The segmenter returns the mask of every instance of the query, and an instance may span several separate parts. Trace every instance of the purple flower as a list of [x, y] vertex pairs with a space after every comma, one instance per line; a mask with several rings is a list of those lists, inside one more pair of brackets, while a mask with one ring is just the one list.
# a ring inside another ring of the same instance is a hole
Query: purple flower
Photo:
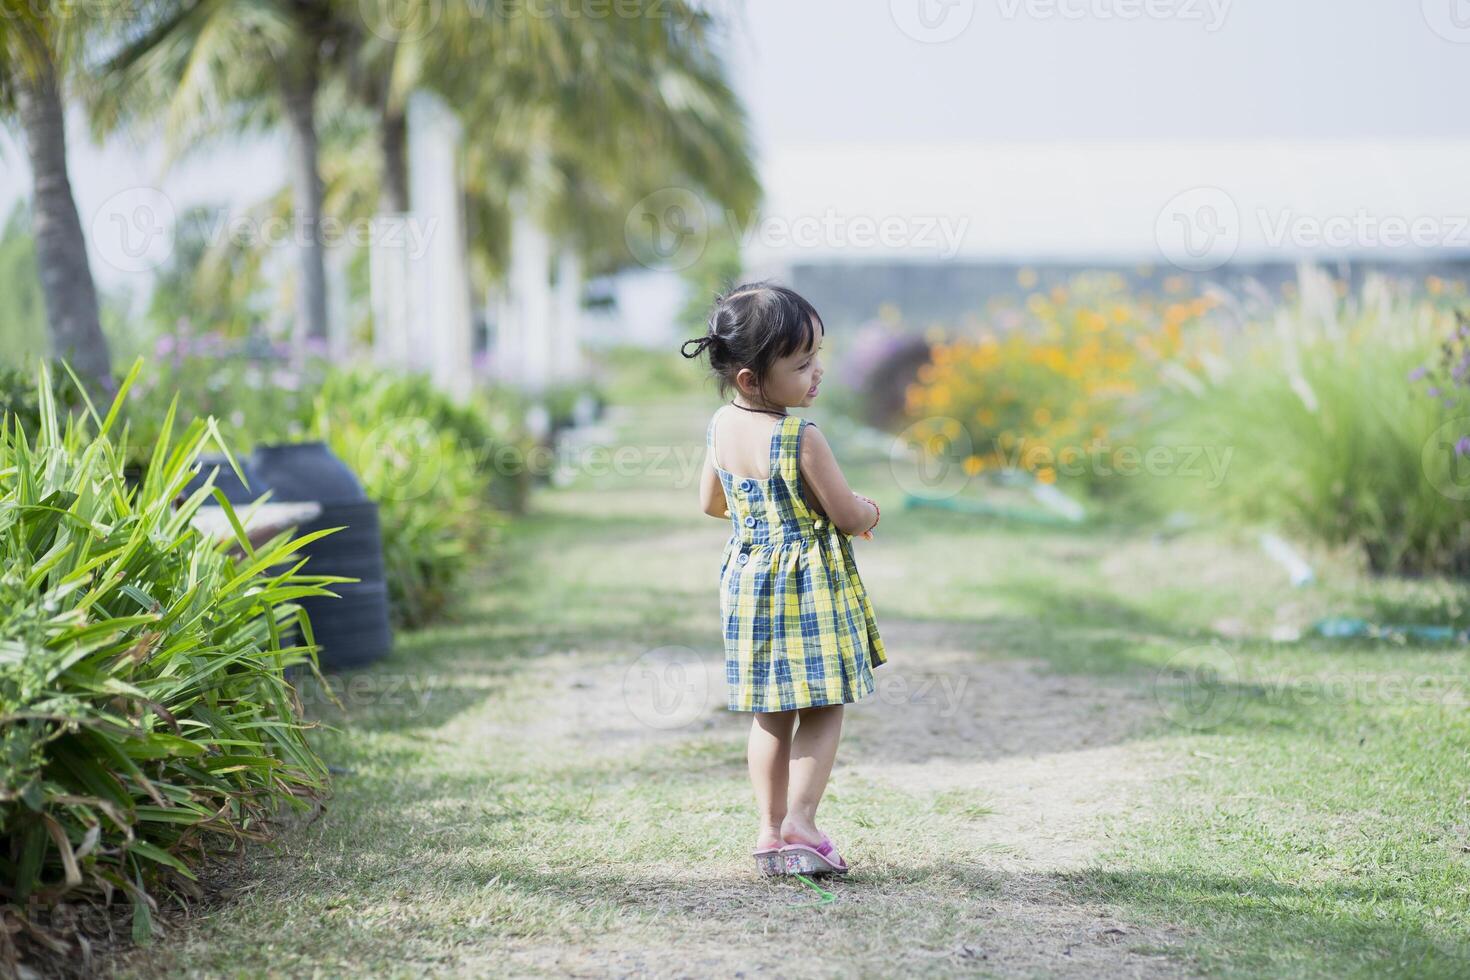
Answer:
[[1438, 386], [1431, 386], [1427, 392], [1430, 397], [1438, 397], [1440, 393]]
[[175, 340], [173, 336], [168, 334], [163, 334], [158, 337], [155, 344], [155, 356], [163, 356], [173, 351], [175, 344]]
[[1457, 456], [1470, 455], [1470, 435], [1460, 437], [1456, 443], [1454, 448]]
[[1422, 366], [1413, 369], [1409, 374], [1409, 380], [1414, 381], [1420, 380], [1426, 373], [1426, 369]]

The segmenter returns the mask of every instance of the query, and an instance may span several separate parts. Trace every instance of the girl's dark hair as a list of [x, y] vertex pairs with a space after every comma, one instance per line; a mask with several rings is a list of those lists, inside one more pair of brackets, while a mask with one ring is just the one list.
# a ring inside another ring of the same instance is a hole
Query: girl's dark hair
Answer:
[[741, 369], [748, 368], [754, 373], [759, 391], [773, 361], [811, 347], [816, 329], [813, 321], [822, 319], [809, 302], [790, 288], [765, 280], [737, 285], [717, 297], [711, 311], [705, 336], [688, 340], [680, 348], [685, 358], [695, 358], [702, 352], [708, 352], [711, 371], [718, 378], [720, 395], [723, 400], [735, 386], [734, 379]]

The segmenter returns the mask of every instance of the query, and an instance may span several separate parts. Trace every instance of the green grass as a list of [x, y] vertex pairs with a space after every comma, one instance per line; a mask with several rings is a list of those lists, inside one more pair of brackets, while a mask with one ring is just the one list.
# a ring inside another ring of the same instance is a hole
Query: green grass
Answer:
[[[1331, 614], [1462, 615], [1467, 591], [1458, 582], [1365, 578], [1347, 556], [1308, 548], [1320, 582], [1294, 591], [1247, 537], [1207, 528], [1158, 541], [1127, 527], [1008, 527], [928, 510], [906, 511], [887, 464], [850, 458], [849, 481], [885, 507], [879, 534], [855, 549], [887, 638], [892, 671], [903, 672], [940, 649], [985, 671], [1020, 658], [1052, 671], [1034, 711], [1064, 710], [1079, 690], [1122, 691], [1092, 710], [1138, 712], [1139, 724], [1107, 732], [1102, 749], [1167, 761], [1143, 780], [1135, 804], [1077, 824], [1098, 846], [1085, 863], [1018, 871], [1005, 862], [1042, 830], [1013, 823], [1016, 801], [1003, 784], [932, 784], [928, 755], [993, 775], [1026, 755], [958, 738], [957, 721], [940, 718], [922, 753], [886, 739], [894, 724], [932, 723], [915, 707], [855, 706], [820, 819], [857, 859], [834, 904], [818, 910], [787, 907], [815, 896], [794, 883], [759, 882], [747, 864], [755, 827], [744, 753], [748, 719], [725, 714], [720, 675], [701, 695], [714, 710], [689, 725], [659, 731], [632, 716], [623, 695], [640, 655], [667, 647], [690, 662], [719, 662], [715, 567], [726, 528], [697, 512], [697, 487], [650, 451], [644, 472], [579, 477], [569, 489], [538, 489], [530, 514], [506, 527], [503, 554], [469, 583], [458, 621], [402, 638], [391, 660], [346, 681], [347, 715], [312, 701], [341, 731], [318, 738], [321, 754], [342, 770], [324, 815], [287, 836], [277, 853], [260, 849], [226, 883], [233, 889], [166, 942], [122, 961], [123, 974], [559, 974], [661, 971], [798, 975], [1040, 973], [1085, 969], [1147, 973], [1149, 965], [1220, 976], [1462, 976], [1470, 971], [1470, 815], [1464, 777], [1470, 757], [1470, 657], [1460, 646], [1267, 640], [1271, 627]], [[622, 441], [651, 450], [674, 448], [698, 461], [712, 397], [635, 406]], [[1036, 746], [1035, 779], [1087, 750], [1062, 732]], [[1213, 708], [1192, 715], [1188, 668], [1212, 656], [1226, 669], [1205, 679]], [[1114, 947], [1074, 935], [1104, 914], [1125, 927]], [[844, 951], [841, 966], [789, 953], [821, 939]], [[969, 701], [962, 706], [986, 733], [1006, 730]]]

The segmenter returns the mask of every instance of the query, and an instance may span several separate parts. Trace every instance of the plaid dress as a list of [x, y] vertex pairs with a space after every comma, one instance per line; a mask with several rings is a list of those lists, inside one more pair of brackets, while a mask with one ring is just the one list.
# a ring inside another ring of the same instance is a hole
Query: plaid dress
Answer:
[[800, 492], [798, 457], [800, 433], [810, 421], [788, 415], [776, 424], [771, 440], [769, 478], [760, 480], [729, 473], [715, 463], [714, 417], [707, 431], [707, 450], [725, 491], [733, 529], [721, 556], [720, 596], [729, 710], [766, 712], [859, 701], [875, 689], [872, 668], [888, 662], [871, 604], [857, 569], [849, 538], [806, 504]]

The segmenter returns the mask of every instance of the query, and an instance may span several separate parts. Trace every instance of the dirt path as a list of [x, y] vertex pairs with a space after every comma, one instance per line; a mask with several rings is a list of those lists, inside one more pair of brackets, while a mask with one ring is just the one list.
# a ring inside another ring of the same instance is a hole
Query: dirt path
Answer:
[[[1080, 899], [1068, 876], [1106, 865], [1110, 831], [1145, 811], [1153, 783], [1177, 766], [1154, 739], [1157, 706], [1139, 676], [1060, 674], [1015, 652], [1047, 649], [1022, 604], [995, 614], [955, 607], [953, 620], [903, 618], [899, 600], [877, 608], [890, 661], [875, 672], [879, 690], [845, 712], [843, 742], [819, 819], [853, 865], [852, 874], [830, 882], [830, 904], [795, 878], [761, 879], [748, 855], [756, 829], [744, 751], [751, 716], [727, 712], [710, 577], [722, 530], [687, 516], [690, 492], [657, 473], [614, 484], [544, 492], [473, 592], [463, 621], [403, 641], [393, 659], [359, 676], [381, 688], [401, 680], [418, 695], [397, 707], [365, 696], [324, 746], [341, 769], [326, 815], [240, 867], [245, 889], [121, 972], [142, 976], [182, 974], [726, 977], [941, 976], [1190, 976], [1179, 933], [1141, 927]], [[870, 579], [898, 600], [902, 574], [936, 560], [919, 534], [896, 533]], [[962, 560], [943, 572], [977, 596], [983, 588]], [[653, 415], [628, 420], [631, 434], [673, 424]]]
[[[872, 816], [857, 827], [843, 819], [851, 807], [824, 814], [824, 825], [847, 850], [856, 871], [832, 887], [838, 898], [825, 910], [836, 933], [823, 939], [853, 951], [843, 969], [878, 974], [909, 969], [1002, 976], [1171, 977], [1192, 975], [1182, 957], [1167, 952], [1181, 937], [1116, 919], [1105, 908], [1076, 900], [1063, 879], [1094, 864], [1107, 844], [1108, 826], [1143, 809], [1149, 782], [1170, 771], [1172, 760], [1142, 737], [1156, 710], [1149, 692], [1132, 683], [1053, 673], [1039, 663], [995, 657], [975, 627], [888, 618], [883, 627], [893, 659], [878, 671], [879, 689], [867, 702], [849, 708], [828, 800], [894, 796], [908, 804], [893, 818], [883, 806], [862, 807]], [[717, 866], [647, 869], [626, 890], [629, 905], [657, 913], [675, 910], [706, 920], [700, 937], [669, 930], [673, 948], [610, 934], [605, 945], [575, 949], [532, 942], [512, 948], [511, 960], [527, 970], [589, 975], [827, 975], [833, 964], [789, 962], [769, 941], [818, 941], [818, 913], [787, 912], [784, 903], [813, 896], [795, 881], [760, 882], [744, 853], [723, 853]], [[631, 752], [653, 740], [670, 756], [679, 742], [715, 737], [742, 756], [749, 718], [724, 711], [722, 663], [675, 650], [668, 654], [697, 679], [688, 683], [705, 697], [701, 708], [667, 728], [651, 727], [637, 702], [610, 701], [603, 693], [627, 680], [627, 661], [584, 649], [554, 657], [548, 664], [561, 680], [527, 711], [526, 738], [582, 759], [602, 751]], [[889, 941], [854, 942], [854, 932], [885, 921], [900, 916]], [[750, 946], [751, 936], [764, 936], [765, 949]]]
[[936, 694], [934, 706], [882, 689], [871, 713], [856, 713], [844, 771], [911, 792], [975, 794], [990, 812], [975, 823], [973, 839], [957, 843], [956, 850], [974, 849], [980, 866], [998, 884], [994, 894], [976, 896], [974, 908], [987, 969], [1003, 975], [1130, 976], [1188, 976], [1177, 958], [1157, 954], [1178, 937], [1117, 920], [1103, 908], [1075, 901], [1063, 886], [1062, 876], [1092, 866], [1107, 845], [1107, 827], [1144, 809], [1147, 784], [1171, 771], [1169, 756], [1132, 737], [1149, 726], [1155, 706], [1149, 692], [1129, 683], [1104, 684], [1095, 678], [1061, 675], [1030, 661], [977, 658], [977, 643], [955, 630], [897, 620], [887, 626], [891, 647], [902, 651], [911, 692], [933, 677], [927, 691], [963, 691], [957, 702]]

